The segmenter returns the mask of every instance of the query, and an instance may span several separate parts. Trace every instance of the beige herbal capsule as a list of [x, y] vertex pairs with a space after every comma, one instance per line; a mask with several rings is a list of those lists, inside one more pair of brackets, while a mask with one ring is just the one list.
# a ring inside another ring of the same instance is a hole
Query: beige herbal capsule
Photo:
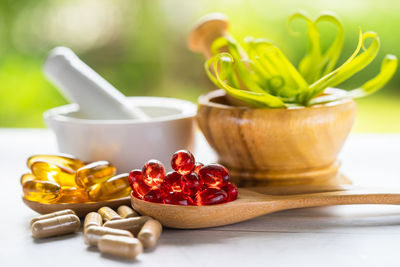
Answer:
[[98, 244], [98, 248], [102, 253], [109, 254], [129, 259], [134, 259], [143, 252], [143, 247], [141, 243], [138, 239], [130, 237], [110, 235], [105, 235], [100, 238]]
[[84, 233], [89, 227], [94, 226], [102, 226], [103, 222], [103, 218], [102, 217], [99, 213], [95, 212], [91, 212], [87, 214], [84, 221], [84, 228], [83, 226]]
[[150, 248], [156, 245], [157, 242], [160, 236], [162, 231], [162, 227], [161, 223], [156, 220], [152, 219], [146, 222], [143, 226], [138, 235], [138, 239], [140, 240], [143, 245], [144, 248]]
[[63, 215], [71, 214], [76, 215], [74, 211], [70, 209], [64, 209], [66, 210], [62, 210], [55, 212], [46, 214], [36, 217], [31, 220], [30, 224], [31, 228], [32, 226], [35, 222], [40, 220], [47, 219]]
[[139, 217], [140, 215], [135, 211], [131, 208], [125, 205], [123, 205], [118, 207], [117, 212], [122, 218]]
[[136, 235], [140, 230], [145, 223], [147, 221], [151, 219], [151, 217], [147, 216], [141, 216], [139, 217], [135, 217], [117, 220], [111, 221], [104, 223], [104, 227], [108, 227], [113, 228], [127, 230], [131, 232], [132, 234]]
[[90, 227], [86, 229], [84, 236], [85, 241], [88, 245], [92, 246], [96, 246], [97, 245], [100, 238], [105, 235], [111, 235], [120, 236], [133, 237], [133, 236], [129, 231], [98, 226], [90, 226]]
[[35, 222], [32, 226], [32, 234], [34, 238], [44, 238], [54, 236], [62, 235], [75, 232], [79, 230], [80, 224], [80, 219], [76, 215], [70, 214], [66, 214], [68, 215], [63, 215], [51, 218], [40, 220]]
[[121, 216], [112, 209], [109, 207], [103, 207], [99, 209], [98, 212], [102, 217], [104, 222], [108, 221], [117, 220], [122, 218]]

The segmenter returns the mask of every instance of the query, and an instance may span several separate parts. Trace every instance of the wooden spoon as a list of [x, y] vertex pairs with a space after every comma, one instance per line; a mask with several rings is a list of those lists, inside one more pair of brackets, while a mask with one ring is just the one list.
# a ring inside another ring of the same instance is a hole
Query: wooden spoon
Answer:
[[188, 42], [188, 46], [191, 51], [198, 52], [202, 53], [206, 59], [212, 57], [211, 46], [214, 41], [218, 38], [224, 36], [228, 36], [229, 21], [227, 16], [221, 13], [211, 13], [201, 18], [194, 26], [191, 31], [189, 35]]
[[211, 227], [227, 225], [247, 220], [263, 215], [278, 211], [309, 207], [314, 207], [334, 205], [361, 204], [400, 204], [400, 193], [389, 193], [379, 192], [375, 190], [355, 190], [357, 189], [339, 191], [307, 194], [287, 195], [268, 195], [262, 194], [250, 189], [239, 189], [239, 196], [237, 200], [224, 204], [205, 206], [186, 206], [159, 204], [148, 202], [132, 197], [131, 202], [134, 209], [143, 215], [148, 215], [158, 220], [165, 226], [173, 228], [190, 229]]
[[61, 210], [67, 209], [71, 209], [76, 213], [78, 217], [84, 217], [88, 212], [96, 211], [100, 208], [106, 206], [115, 209], [122, 205], [129, 205], [130, 197], [126, 197], [118, 199], [97, 202], [75, 203], [42, 203], [28, 200], [22, 197], [23, 202], [30, 208], [35, 211], [41, 214], [45, 214]]

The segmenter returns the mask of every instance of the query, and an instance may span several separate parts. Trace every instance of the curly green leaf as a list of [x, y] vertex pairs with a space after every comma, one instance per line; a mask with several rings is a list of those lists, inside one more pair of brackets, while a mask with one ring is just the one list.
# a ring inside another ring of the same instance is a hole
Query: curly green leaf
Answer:
[[[284, 102], [280, 99], [267, 93], [260, 93], [242, 90], [234, 88], [224, 81], [224, 77], [220, 75], [219, 69], [223, 66], [228, 69], [227, 65], [230, 65], [229, 69], [234, 70], [233, 66], [234, 60], [232, 56], [228, 53], [220, 53], [211, 58], [206, 62], [205, 67], [206, 72], [211, 81], [219, 87], [224, 89], [228, 94], [240, 100], [244, 101], [253, 105], [257, 107], [261, 107], [280, 108], [285, 107]], [[213, 74], [211, 71], [212, 68]]]

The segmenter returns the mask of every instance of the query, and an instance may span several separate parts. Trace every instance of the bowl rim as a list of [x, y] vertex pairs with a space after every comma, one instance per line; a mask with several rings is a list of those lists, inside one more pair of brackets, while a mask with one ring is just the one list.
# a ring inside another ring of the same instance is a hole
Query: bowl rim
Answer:
[[149, 106], [158, 104], [163, 107], [168, 107], [180, 110], [178, 114], [169, 115], [156, 118], [146, 121], [141, 121], [134, 119], [110, 120], [89, 119], [77, 118], [68, 116], [68, 113], [79, 111], [79, 106], [75, 103], [63, 105], [46, 110], [43, 114], [43, 117], [46, 122], [53, 122], [77, 124], [100, 125], [118, 125], [133, 124], [137, 125], [144, 124], [149, 124], [159, 122], [164, 122], [173, 121], [195, 117], [197, 112], [197, 105], [190, 101], [177, 98], [145, 96], [130, 96], [132, 97], [127, 97], [130, 102], [139, 104], [137, 106]]
[[[204, 94], [200, 95], [198, 99], [198, 106], [206, 106], [221, 109], [227, 109], [225, 110], [234, 109], [246, 110], [281, 111], [297, 111], [310, 109], [331, 108], [342, 105], [350, 104], [356, 102], [351, 98], [345, 98], [338, 100], [321, 104], [317, 104], [309, 106], [300, 106], [284, 108], [256, 108], [244, 106], [234, 106], [213, 102], [212, 99], [219, 97], [227, 96], [228, 95], [224, 89], [217, 89]], [[346, 90], [335, 88], [326, 88], [330, 92], [344, 93]]]

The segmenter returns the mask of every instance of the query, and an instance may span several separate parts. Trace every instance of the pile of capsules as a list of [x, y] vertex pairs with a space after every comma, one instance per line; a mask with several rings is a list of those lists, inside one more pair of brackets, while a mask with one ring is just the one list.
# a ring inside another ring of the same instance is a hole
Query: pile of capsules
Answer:
[[132, 196], [146, 201], [158, 203], [180, 205], [194, 205], [198, 206], [218, 204], [229, 202], [235, 200], [238, 194], [238, 189], [230, 180], [229, 172], [225, 167], [219, 164], [214, 164], [204, 165], [201, 163], [196, 163], [193, 154], [186, 150], [179, 150], [172, 155], [171, 162], [171, 167], [175, 170], [165, 174], [165, 169], [162, 163], [157, 160], [150, 160], [143, 166], [142, 170], [136, 169], [130, 172], [129, 177], [129, 182], [132, 189]]
[[45, 203], [68, 203], [93, 202], [120, 198], [125, 197], [130, 195], [131, 190], [128, 179], [128, 174], [122, 174], [116, 175], [116, 168], [110, 163], [106, 161], [96, 161], [85, 165], [81, 160], [69, 155], [34, 155], [27, 159], [27, 165], [31, 172], [23, 174], [20, 181], [22, 185], [24, 196], [27, 200]]
[[[136, 259], [137, 256], [142, 253], [144, 249], [151, 248], [155, 246], [162, 232], [162, 225], [157, 221], [148, 216], [141, 216], [135, 211], [126, 205], [118, 206], [117, 212], [109, 207], [102, 207], [96, 212], [91, 212], [86, 215], [84, 222], [83, 231], [85, 243], [90, 246], [97, 246], [101, 253], [108, 254], [129, 259]], [[37, 239], [67, 234], [77, 232], [80, 228], [80, 220], [72, 210], [66, 209], [34, 218], [31, 223], [32, 236]]]

